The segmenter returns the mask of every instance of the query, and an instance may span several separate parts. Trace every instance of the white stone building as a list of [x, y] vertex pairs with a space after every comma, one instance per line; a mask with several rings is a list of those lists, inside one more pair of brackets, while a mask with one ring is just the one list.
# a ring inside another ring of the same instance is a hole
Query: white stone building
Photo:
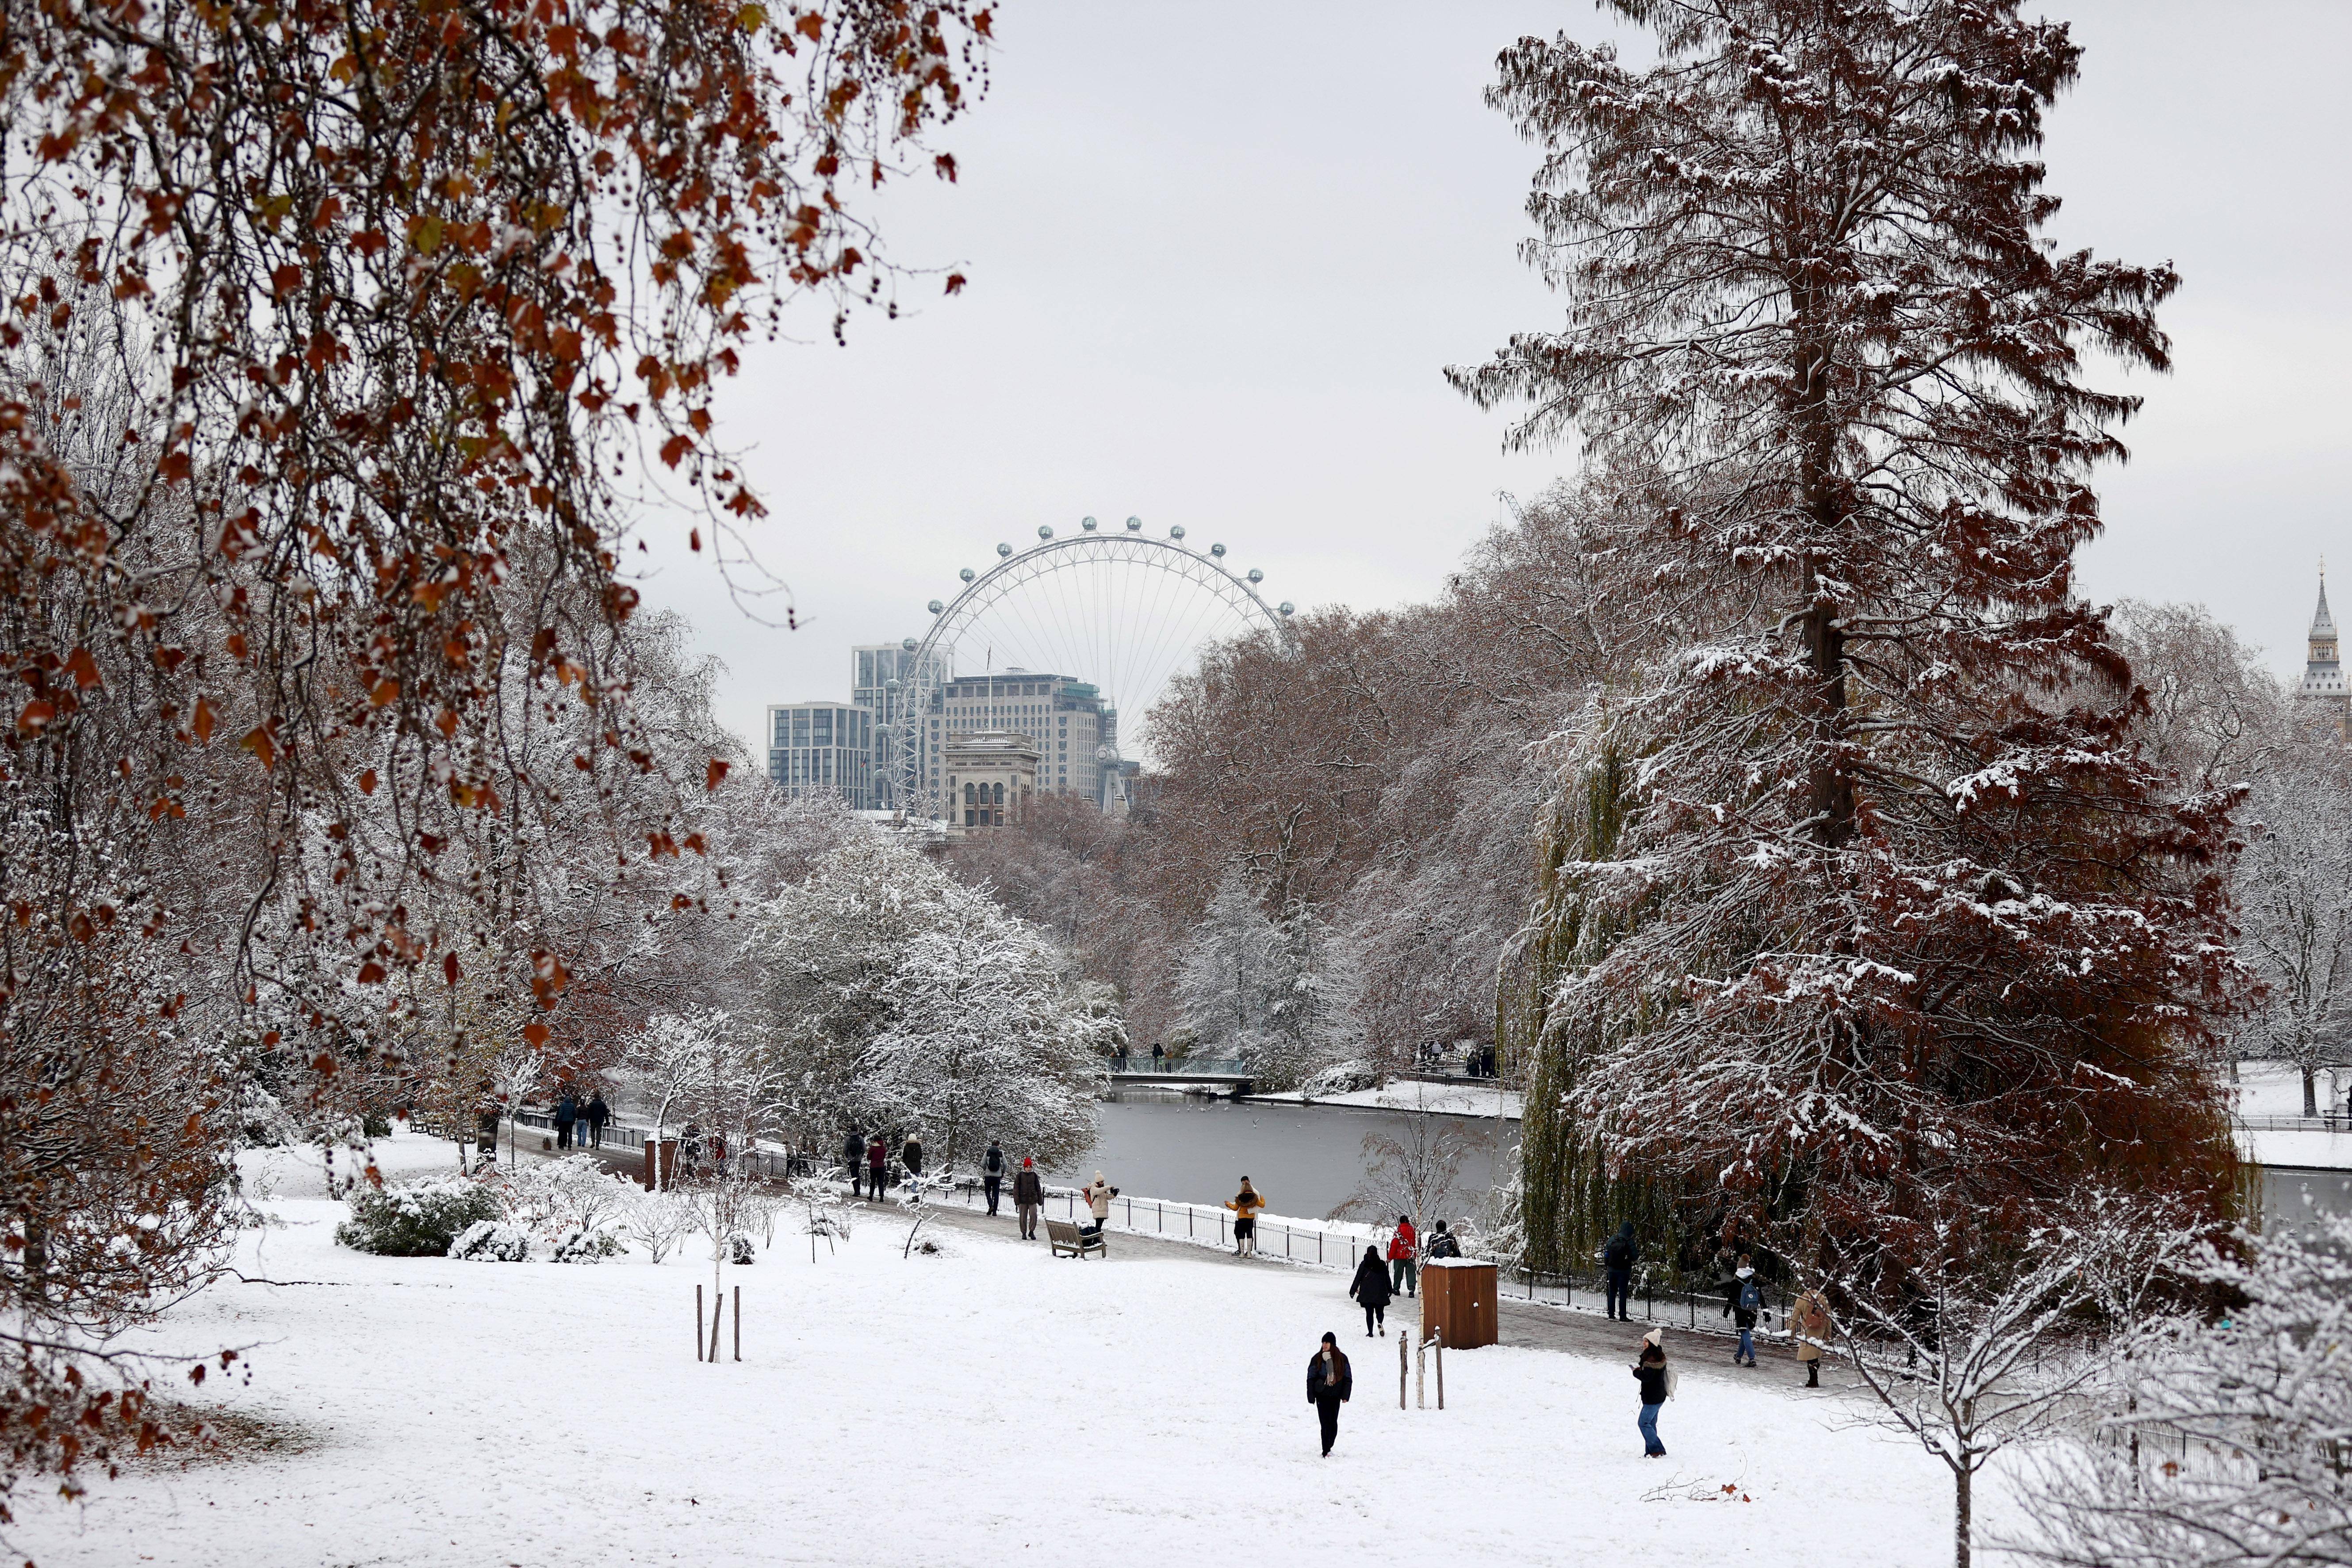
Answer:
[[943, 744], [946, 816], [950, 827], [969, 830], [1005, 826], [1024, 819], [1039, 786], [1039, 750], [1034, 739], [1024, 733], [1008, 731], [959, 731], [948, 732]]

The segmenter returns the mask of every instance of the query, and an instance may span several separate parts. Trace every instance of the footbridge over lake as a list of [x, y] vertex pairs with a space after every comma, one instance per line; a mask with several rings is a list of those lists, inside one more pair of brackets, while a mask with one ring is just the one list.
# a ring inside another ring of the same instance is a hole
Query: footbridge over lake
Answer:
[[1110, 1058], [1108, 1063], [1112, 1088], [1156, 1087], [1246, 1095], [1253, 1090], [1255, 1073], [1244, 1059], [1233, 1058], [1166, 1058], [1156, 1066], [1151, 1058], [1129, 1055]]

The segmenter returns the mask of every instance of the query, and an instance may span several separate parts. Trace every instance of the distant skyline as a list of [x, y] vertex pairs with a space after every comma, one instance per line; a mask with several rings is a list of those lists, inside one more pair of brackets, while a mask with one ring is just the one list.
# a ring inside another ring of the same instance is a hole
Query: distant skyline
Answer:
[[[1507, 513], [1502, 493], [1532, 496], [1575, 468], [1573, 450], [1504, 456], [1501, 417], [1477, 414], [1443, 384], [1444, 366], [1483, 360], [1511, 331], [1556, 324], [1566, 308], [1517, 258], [1534, 153], [1479, 100], [1498, 50], [1525, 32], [1600, 38], [1612, 29], [1590, 5], [1482, 3], [1429, 6], [1020, 0], [1000, 9], [991, 92], [940, 144], [958, 154], [960, 184], [918, 179], [889, 194], [889, 251], [902, 264], [964, 271], [964, 293], [941, 299], [936, 276], [909, 280], [901, 319], [853, 318], [844, 350], [811, 321], [811, 342], [760, 344], [721, 401], [723, 427], [773, 510], [749, 535], [761, 565], [790, 586], [797, 631], [758, 625], [685, 541], [689, 517], [652, 510], [641, 522], [648, 603], [687, 615], [698, 649], [724, 660], [719, 717], [752, 742], [767, 702], [847, 697], [850, 646], [921, 633], [927, 599], [952, 597], [958, 570], [1088, 513], [1183, 526], [1266, 572], [1268, 597], [1370, 609], [1432, 596], [1465, 550]], [[2047, 150], [2061, 246], [2179, 267], [2185, 283], [2161, 318], [2176, 346], [2173, 375], [2135, 378], [2147, 408], [2124, 433], [2135, 459], [2100, 476], [2109, 533], [2083, 560], [2087, 595], [2200, 601], [2295, 673], [2322, 553], [2352, 573], [2344, 365], [2352, 360], [2344, 148], [2352, 130], [2336, 64], [2352, 52], [2352, 6], [2110, 3], [2049, 5], [2086, 47], [2083, 80], [2052, 112]]]

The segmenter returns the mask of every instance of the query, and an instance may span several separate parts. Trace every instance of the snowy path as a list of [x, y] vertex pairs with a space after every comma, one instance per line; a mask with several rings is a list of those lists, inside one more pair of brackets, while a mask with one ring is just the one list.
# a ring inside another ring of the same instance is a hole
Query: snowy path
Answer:
[[1318, 1459], [1302, 1374], [1321, 1330], [1365, 1343], [1336, 1277], [1127, 1241], [1109, 1261], [1073, 1262], [948, 1221], [949, 1257], [900, 1258], [901, 1222], [867, 1209], [849, 1247], [814, 1264], [782, 1237], [757, 1266], [728, 1271], [746, 1299], [745, 1362], [698, 1366], [689, 1341], [693, 1291], [709, 1264], [504, 1265], [365, 1258], [331, 1246], [340, 1204], [279, 1197], [284, 1226], [246, 1240], [247, 1273], [343, 1287], [223, 1286], [189, 1303], [163, 1337], [184, 1348], [249, 1342], [251, 1382], [206, 1389], [240, 1411], [300, 1429], [306, 1449], [100, 1481], [79, 1509], [27, 1497], [8, 1544], [48, 1568], [513, 1563], [945, 1564], [1254, 1563], [1703, 1562], [1921, 1568], [1948, 1561], [1948, 1491], [1940, 1470], [1910, 1446], [1838, 1423], [1848, 1403], [1694, 1372], [1662, 1422], [1671, 1461], [1642, 1459], [1623, 1359], [1501, 1347], [1447, 1357], [1448, 1411], [1396, 1409], [1391, 1349], [1366, 1358], [1334, 1458]]

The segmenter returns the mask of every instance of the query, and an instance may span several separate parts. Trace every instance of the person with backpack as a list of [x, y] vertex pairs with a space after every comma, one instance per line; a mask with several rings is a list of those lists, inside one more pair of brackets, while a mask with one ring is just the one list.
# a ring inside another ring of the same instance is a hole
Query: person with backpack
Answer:
[[1735, 1364], [1744, 1364], [1752, 1369], [1757, 1365], [1752, 1334], [1763, 1308], [1764, 1298], [1750, 1260], [1743, 1254], [1735, 1273], [1738, 1289], [1734, 1298], [1735, 1323], [1739, 1337], [1733, 1359]]
[[1355, 1275], [1349, 1292], [1364, 1310], [1367, 1326], [1367, 1337], [1375, 1337], [1384, 1330], [1384, 1309], [1392, 1298], [1390, 1276], [1376, 1247], [1368, 1246]]
[[1676, 1378], [1668, 1365], [1663, 1345], [1663, 1328], [1654, 1331], [1644, 1338], [1641, 1352], [1632, 1370], [1639, 1386], [1641, 1412], [1636, 1423], [1643, 1437], [1645, 1458], [1664, 1458], [1666, 1452], [1657, 1434], [1657, 1419], [1662, 1405], [1673, 1394]]
[[1001, 1189], [1007, 1161], [998, 1141], [992, 1138], [982, 1159], [982, 1180], [988, 1215], [998, 1215]]
[[1441, 1219], [1435, 1223], [1434, 1231], [1426, 1248], [1426, 1257], [1433, 1261], [1440, 1259], [1459, 1259], [1462, 1256], [1459, 1241], [1449, 1230], [1447, 1221]]
[[1625, 1221], [1613, 1237], [1601, 1249], [1601, 1261], [1606, 1271], [1606, 1291], [1607, 1317], [1629, 1321], [1630, 1288], [1632, 1274], [1639, 1251], [1632, 1221]]
[[1236, 1215], [1234, 1226], [1234, 1256], [1255, 1253], [1256, 1214], [1265, 1207], [1265, 1201], [1253, 1186], [1249, 1178], [1245, 1175], [1240, 1179], [1240, 1189], [1235, 1197], [1223, 1205]]
[[865, 1195], [861, 1185], [861, 1171], [866, 1163], [866, 1140], [852, 1128], [845, 1132], [842, 1148], [843, 1165], [852, 1184], [853, 1198]]
[[1350, 1398], [1352, 1391], [1352, 1371], [1348, 1357], [1337, 1347], [1336, 1335], [1327, 1331], [1322, 1337], [1319, 1350], [1310, 1362], [1307, 1380], [1307, 1397], [1318, 1412], [1322, 1457], [1328, 1457], [1337, 1436], [1339, 1405]]
[[1024, 1156], [1022, 1169], [1014, 1176], [1013, 1195], [1021, 1239], [1028, 1240], [1036, 1239], [1038, 1219], [1044, 1200], [1042, 1179], [1034, 1167], [1034, 1158]]
[[1410, 1298], [1417, 1293], [1418, 1236], [1408, 1215], [1400, 1215], [1396, 1227], [1388, 1242], [1387, 1253], [1391, 1273], [1391, 1298], [1400, 1291]]

